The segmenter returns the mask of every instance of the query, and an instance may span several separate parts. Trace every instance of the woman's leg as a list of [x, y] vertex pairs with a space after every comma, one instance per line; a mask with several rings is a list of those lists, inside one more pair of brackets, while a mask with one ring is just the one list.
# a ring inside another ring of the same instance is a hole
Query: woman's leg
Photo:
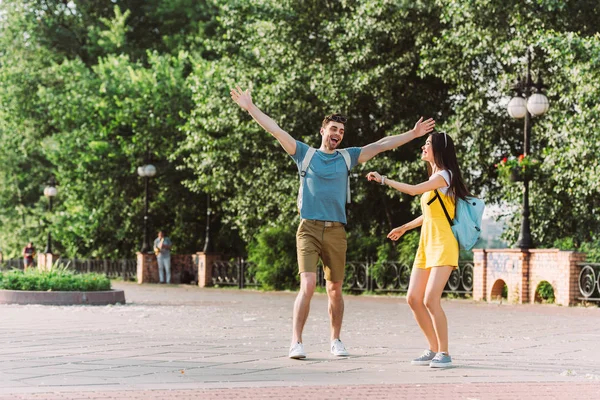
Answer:
[[448, 353], [448, 334], [447, 319], [441, 305], [441, 299], [442, 293], [452, 271], [453, 267], [449, 266], [432, 267], [425, 292], [424, 302], [427, 309], [432, 318], [436, 336], [438, 352], [444, 352]]
[[429, 349], [434, 352], [438, 352], [438, 339], [436, 335], [431, 317], [424, 303], [424, 298], [430, 274], [430, 269], [423, 269], [415, 267], [412, 269], [407, 296], [407, 301], [419, 326], [424, 334], [429, 344]]

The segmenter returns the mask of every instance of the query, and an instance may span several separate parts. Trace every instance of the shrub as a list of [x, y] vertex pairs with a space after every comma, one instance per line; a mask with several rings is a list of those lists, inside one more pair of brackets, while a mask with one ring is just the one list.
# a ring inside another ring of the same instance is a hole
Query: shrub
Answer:
[[592, 241], [580, 242], [572, 237], [564, 237], [566, 238], [556, 239], [552, 246], [561, 250], [565, 250], [578, 251], [586, 253], [586, 261], [593, 263], [600, 263], [600, 239], [590, 240]]
[[75, 274], [66, 270], [62, 270], [40, 271], [36, 269], [30, 269], [26, 271], [14, 270], [0, 273], [0, 289], [11, 290], [40, 291], [102, 291], [111, 289], [111, 284], [109, 279], [103, 275], [94, 273], [84, 274]]
[[400, 238], [397, 250], [399, 254], [398, 257], [398, 261], [402, 264], [404, 264], [411, 268], [415, 258], [419, 243], [420, 239], [420, 234], [418, 230], [412, 230], [404, 235]]
[[546, 303], [554, 303], [555, 299], [554, 293], [554, 289], [550, 283], [546, 281], [541, 281], [536, 290], [537, 297], [543, 302]]
[[287, 226], [267, 226], [263, 227], [248, 246], [248, 260], [255, 264], [249, 272], [256, 273], [256, 277], [260, 284], [266, 289], [273, 289], [277, 290], [286, 289], [293, 289], [297, 288], [299, 283], [295, 243], [295, 228], [289, 225]]
[[393, 278], [391, 269], [386, 268], [385, 263], [394, 259], [394, 255], [395, 251], [393, 246], [390, 242], [385, 242], [378, 246], [377, 251], [377, 259], [376, 261], [369, 270], [370, 277], [376, 281], [380, 285], [386, 282], [390, 282]]

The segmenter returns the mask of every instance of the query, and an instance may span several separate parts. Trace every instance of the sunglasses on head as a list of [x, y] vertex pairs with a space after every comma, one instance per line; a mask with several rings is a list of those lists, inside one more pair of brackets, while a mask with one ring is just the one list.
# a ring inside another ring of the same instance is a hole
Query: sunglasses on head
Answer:
[[347, 118], [343, 116], [339, 115], [333, 115], [333, 116], [326, 117], [327, 121], [336, 122], [344, 124], [347, 122]]

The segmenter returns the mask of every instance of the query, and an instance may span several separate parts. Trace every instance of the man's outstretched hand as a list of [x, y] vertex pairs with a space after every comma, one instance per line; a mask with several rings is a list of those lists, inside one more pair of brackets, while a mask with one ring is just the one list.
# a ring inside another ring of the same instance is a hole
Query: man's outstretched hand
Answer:
[[231, 89], [230, 94], [233, 101], [239, 105], [242, 109], [247, 110], [252, 106], [252, 100], [250, 92], [250, 89], [242, 90], [239, 85], [235, 87], [237, 88]]
[[431, 118], [425, 121], [423, 121], [423, 117], [421, 117], [417, 122], [414, 127], [413, 130], [415, 134], [416, 137], [420, 137], [432, 131], [435, 127], [435, 121]]

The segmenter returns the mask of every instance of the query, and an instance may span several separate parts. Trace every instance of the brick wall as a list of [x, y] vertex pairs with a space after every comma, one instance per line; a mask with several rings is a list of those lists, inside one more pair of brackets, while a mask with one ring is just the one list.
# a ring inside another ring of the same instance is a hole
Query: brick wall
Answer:
[[[185, 283], [198, 282], [198, 273], [197, 256], [190, 254], [171, 254], [171, 283]], [[155, 254], [145, 254], [137, 252], [137, 283], [158, 283], [159, 279], [158, 266]]]
[[505, 283], [508, 289], [508, 301], [518, 303], [534, 302], [538, 285], [543, 281], [549, 282], [554, 290], [556, 304], [569, 305], [576, 304], [579, 295], [578, 280], [579, 268], [576, 263], [585, 261], [585, 254], [555, 249], [532, 249], [528, 250], [514, 249], [475, 249], [474, 254], [474, 287], [473, 296], [475, 300], [492, 300], [500, 294], [499, 292]]

